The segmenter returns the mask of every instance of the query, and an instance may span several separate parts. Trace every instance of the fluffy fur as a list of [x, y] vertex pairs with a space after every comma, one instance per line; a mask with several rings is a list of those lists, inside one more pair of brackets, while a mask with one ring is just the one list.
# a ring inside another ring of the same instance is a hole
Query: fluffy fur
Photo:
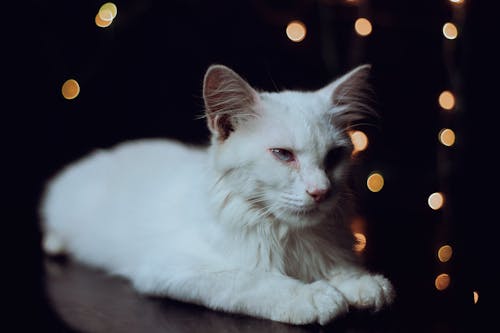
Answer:
[[293, 324], [326, 323], [347, 311], [350, 307], [379, 309], [393, 300], [393, 289], [388, 279], [363, 269], [353, 251], [353, 239], [348, 225], [352, 210], [348, 184], [352, 147], [346, 130], [357, 123], [369, 121], [375, 114], [365, 105], [363, 94], [369, 69], [368, 65], [358, 67], [318, 91], [285, 91], [277, 93], [257, 92], [237, 74], [225, 66], [213, 65], [207, 71], [203, 82], [207, 124], [212, 134], [210, 147], [193, 147], [167, 140], [143, 140], [123, 143], [107, 151], [97, 151], [68, 166], [50, 181], [41, 205], [42, 227], [44, 231], [44, 248], [50, 254], [65, 253], [82, 262], [128, 278], [140, 293], [171, 297], [179, 300], [201, 304], [213, 309], [245, 314]]

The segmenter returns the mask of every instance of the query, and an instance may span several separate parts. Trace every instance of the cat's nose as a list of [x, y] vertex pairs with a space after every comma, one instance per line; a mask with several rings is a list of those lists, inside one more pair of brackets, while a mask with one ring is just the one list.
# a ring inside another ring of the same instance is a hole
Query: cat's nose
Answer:
[[326, 189], [322, 188], [312, 188], [314, 189], [309, 189], [306, 191], [313, 199], [316, 203], [318, 203], [324, 200], [326, 197], [329, 191], [329, 190], [327, 187]]

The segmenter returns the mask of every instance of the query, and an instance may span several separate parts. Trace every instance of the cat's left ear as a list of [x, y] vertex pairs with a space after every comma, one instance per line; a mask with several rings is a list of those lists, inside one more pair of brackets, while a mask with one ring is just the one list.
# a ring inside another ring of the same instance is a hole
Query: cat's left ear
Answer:
[[208, 126], [214, 136], [220, 141], [226, 140], [233, 131], [250, 118], [256, 116], [255, 110], [259, 99], [258, 93], [242, 78], [235, 72], [226, 66], [220, 65], [212, 65], [208, 69], [205, 75], [203, 88], [203, 92]]
[[361, 123], [372, 123], [378, 118], [377, 114], [369, 104], [370, 88], [368, 81], [371, 65], [365, 64], [357, 67], [342, 76], [320, 90], [319, 92], [329, 99], [332, 107], [332, 121], [334, 125], [342, 129], [346, 129]]

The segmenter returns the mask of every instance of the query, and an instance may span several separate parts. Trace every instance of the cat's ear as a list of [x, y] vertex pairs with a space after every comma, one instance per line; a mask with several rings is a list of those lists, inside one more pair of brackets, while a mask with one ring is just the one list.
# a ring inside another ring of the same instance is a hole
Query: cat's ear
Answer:
[[225, 66], [221, 65], [213, 65], [208, 68], [204, 78], [203, 93], [205, 108], [208, 126], [212, 133], [222, 142], [229, 137], [230, 133], [236, 129], [240, 124], [252, 117], [256, 117], [255, 107], [259, 99], [257, 92], [243, 79], [237, 73]]
[[370, 87], [368, 81], [371, 65], [367, 64], [356, 67], [319, 91], [328, 98], [332, 106], [332, 121], [334, 125], [342, 129], [347, 129], [361, 123], [373, 123], [379, 117], [370, 104]]

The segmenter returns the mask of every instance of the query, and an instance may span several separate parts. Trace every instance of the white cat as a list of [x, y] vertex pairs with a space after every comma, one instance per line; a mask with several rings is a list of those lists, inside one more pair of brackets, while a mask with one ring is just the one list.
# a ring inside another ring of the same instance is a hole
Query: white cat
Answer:
[[44, 248], [49, 254], [66, 253], [82, 262], [128, 278], [139, 292], [201, 304], [213, 309], [250, 315], [293, 324], [319, 323], [325, 324], [353, 307], [379, 309], [393, 300], [393, 288], [388, 280], [361, 267], [352, 249], [353, 239], [348, 224], [353, 210], [347, 182], [353, 146], [346, 131], [354, 124], [371, 119], [374, 114], [364, 103], [363, 93], [370, 66], [360, 66], [315, 92], [287, 91], [276, 93], [258, 92], [232, 70], [222, 65], [212, 65], [204, 77], [204, 96], [208, 126], [212, 135], [209, 148], [192, 147], [167, 140], [144, 140], [128, 142], [106, 151], [97, 151], [67, 167], [49, 183], [41, 208]]

